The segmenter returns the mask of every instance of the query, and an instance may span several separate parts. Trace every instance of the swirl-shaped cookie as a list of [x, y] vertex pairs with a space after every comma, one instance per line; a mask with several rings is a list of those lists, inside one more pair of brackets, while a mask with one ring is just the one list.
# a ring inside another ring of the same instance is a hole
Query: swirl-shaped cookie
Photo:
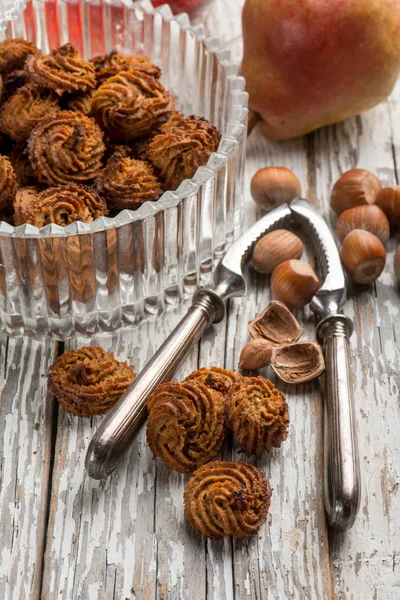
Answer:
[[202, 368], [193, 372], [183, 380], [193, 383], [201, 383], [207, 387], [219, 392], [224, 396], [227, 396], [232, 386], [237, 383], [242, 379], [242, 375], [231, 371], [216, 367], [212, 367], [208, 368]]
[[161, 71], [159, 67], [152, 63], [146, 55], [124, 55], [114, 51], [113, 51], [107, 55], [99, 55], [89, 60], [93, 65], [95, 69], [95, 73], [98, 84], [101, 84], [111, 77], [122, 71], [137, 71], [145, 73], [157, 79], [159, 79], [161, 75]]
[[258, 468], [240, 461], [234, 462], [216, 461], [205, 465], [196, 471], [186, 486], [184, 494], [184, 506], [186, 517], [193, 528], [204, 538], [220, 538], [231, 535], [237, 538], [244, 538], [256, 534], [267, 517], [271, 500], [271, 488], [268, 481]]
[[155, 78], [139, 71], [123, 71], [110, 78], [95, 91], [92, 102], [92, 115], [113, 141], [127, 142], [149, 134], [151, 130], [158, 126], [166, 119], [173, 108], [173, 100], [171, 96]]
[[154, 201], [158, 199], [162, 193], [161, 185], [157, 178], [151, 165], [147, 162], [137, 160], [127, 157], [122, 157], [115, 155], [108, 162], [105, 168], [100, 174], [96, 180], [95, 184], [97, 189], [100, 194], [105, 196], [108, 206], [118, 209], [123, 209], [127, 208], [134, 209], [147, 201]]
[[33, 44], [21, 38], [16, 38], [12, 39], [7, 39], [0, 43], [0, 74], [5, 75], [16, 69], [22, 69], [28, 56], [39, 54], [38, 48]]
[[228, 425], [237, 437], [240, 450], [248, 455], [260, 456], [264, 451], [280, 446], [287, 436], [289, 421], [288, 405], [285, 398], [270, 381], [260, 377], [243, 377], [238, 383], [232, 386], [227, 399], [228, 411]]
[[82, 417], [86, 417], [103, 413], [114, 405], [131, 384], [135, 377], [134, 368], [126, 363], [117, 361], [112, 353], [106, 352], [103, 348], [96, 346], [87, 346], [75, 351], [68, 352], [58, 357], [50, 369], [48, 377], [48, 386], [50, 391], [67, 411]]
[[217, 150], [220, 139], [220, 133], [205, 119], [192, 116], [183, 120], [178, 116], [174, 114], [172, 123], [167, 122], [161, 129], [160, 133], [155, 136], [149, 145], [147, 152], [147, 157], [157, 169], [165, 190], [175, 190], [184, 179], [193, 177], [198, 167], [206, 164], [211, 153]]
[[76, 221], [90, 223], [99, 217], [109, 214], [105, 201], [93, 192], [73, 184], [64, 186], [50, 187], [40, 192], [32, 193], [32, 188], [20, 188], [17, 192], [14, 206], [15, 212], [15, 224], [29, 223], [39, 228], [50, 223], [54, 223], [64, 227]]
[[16, 91], [2, 106], [0, 112], [0, 128], [14, 140], [18, 142], [25, 141], [29, 136], [31, 131], [41, 120], [45, 116], [59, 109], [59, 99], [57, 95], [50, 90], [40, 90], [35, 84], [27, 84]]
[[15, 197], [17, 186], [16, 174], [8, 157], [0, 155], [0, 212], [7, 212], [10, 207], [11, 207]]
[[188, 473], [212, 459], [218, 452], [223, 441], [225, 433], [225, 400], [221, 394], [201, 384], [184, 382], [182, 383], [167, 383], [160, 385], [148, 400], [147, 440], [154, 456], [158, 457], [171, 468], [182, 473]]
[[97, 176], [102, 166], [102, 158], [104, 153], [103, 134], [94, 120], [80, 113], [71, 111], [59, 111], [46, 117], [32, 130], [28, 142], [29, 157], [40, 182], [55, 185], [73, 183], [83, 183], [91, 181]]
[[85, 92], [96, 87], [95, 67], [89, 62], [78, 58], [78, 54], [76, 49], [68, 43], [58, 48], [53, 50], [48, 55], [42, 54], [31, 56], [26, 61], [25, 68], [32, 81], [41, 87], [54, 90], [57, 94], [61, 95], [65, 92], [71, 93], [80, 91]]

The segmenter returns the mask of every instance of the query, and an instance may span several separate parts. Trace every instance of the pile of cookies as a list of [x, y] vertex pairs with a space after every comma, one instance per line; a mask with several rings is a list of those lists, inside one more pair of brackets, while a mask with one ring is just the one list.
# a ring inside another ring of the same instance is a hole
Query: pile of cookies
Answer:
[[10, 39], [0, 43], [0, 218], [16, 225], [27, 223], [40, 227], [50, 223], [66, 226], [77, 220], [89, 223], [97, 218], [122, 209], [136, 209], [147, 200], [156, 201], [164, 191], [176, 189], [184, 179], [193, 177], [198, 167], [206, 163], [211, 153], [217, 150], [221, 134], [205, 119], [193, 116], [185, 117], [176, 110], [173, 96], [160, 84], [161, 70], [144, 55], [127, 56], [114, 52], [88, 60], [81, 59], [72, 44], [66, 44], [44, 55], [32, 44], [22, 39]]
[[[228, 370], [213, 367], [209, 369], [203, 368], [190, 374], [183, 382], [169, 382], [160, 385], [148, 399], [147, 441], [154, 456], [179, 473], [194, 473], [186, 486], [184, 497], [185, 514], [192, 527], [204, 538], [219, 538], [229, 535], [242, 538], [255, 534], [266, 520], [271, 500], [271, 489], [268, 481], [258, 468], [240, 461], [212, 461], [220, 450], [229, 429], [235, 434], [240, 450], [248, 456], [260, 456], [263, 452], [280, 446], [287, 436], [289, 421], [288, 406], [285, 398], [270, 381], [260, 377], [246, 377]], [[133, 367], [116, 360], [113, 355], [96, 346], [88, 346], [61, 355], [51, 367], [48, 378], [49, 389], [67, 411], [82, 417], [103, 413], [117, 401], [133, 382], [135, 375]]]
[[147, 440], [153, 454], [173, 469], [181, 473], [194, 473], [185, 488], [184, 503], [186, 517], [194, 529], [204, 538], [219, 538], [229, 535], [240, 538], [255, 534], [266, 520], [271, 500], [271, 489], [268, 481], [258, 468], [240, 461], [222, 461], [210, 462], [218, 453], [228, 430], [232, 430], [236, 437], [240, 450], [248, 456], [260, 456], [263, 452], [280, 446], [287, 436], [289, 421], [288, 406], [285, 398], [270, 381], [260, 377], [248, 377], [215, 367], [208, 369], [204, 368], [191, 374], [181, 383], [173, 382], [160, 385], [148, 400]]

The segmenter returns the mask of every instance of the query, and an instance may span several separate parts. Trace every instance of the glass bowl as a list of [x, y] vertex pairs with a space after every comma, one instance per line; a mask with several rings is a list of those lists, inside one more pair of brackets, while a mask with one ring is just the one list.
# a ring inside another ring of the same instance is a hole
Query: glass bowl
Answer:
[[206, 37], [202, 26], [191, 26], [188, 16], [183, 14], [174, 17], [168, 5], [154, 9], [150, 1], [106, 3], [102, 0], [46, 1], [31, 0], [21, 12], [13, 12], [5, 30], [0, 32], [0, 41], [6, 37], [23, 37], [34, 42], [44, 52], [67, 42], [72, 43], [85, 58], [109, 52], [113, 49], [126, 53], [144, 53], [162, 68], [162, 82], [175, 97], [177, 106], [183, 113], [206, 117], [221, 131], [222, 137], [218, 150], [211, 155], [206, 166], [199, 168], [192, 179], [183, 181], [176, 191], [164, 193], [157, 202], [146, 202], [137, 211], [123, 210], [114, 218], [101, 217], [92, 223], [75, 222], [65, 228], [51, 224], [39, 229], [28, 224], [16, 227], [0, 221], [0, 329], [14, 336], [27, 335], [37, 338], [48, 336], [64, 341], [76, 333], [88, 336], [101, 331], [109, 331], [155, 317], [195, 291], [197, 286], [211, 283], [214, 267], [240, 228], [243, 197], [243, 172], [247, 122], [247, 99], [243, 78], [237, 76], [237, 66], [231, 63], [229, 51], [220, 50], [216, 37]]

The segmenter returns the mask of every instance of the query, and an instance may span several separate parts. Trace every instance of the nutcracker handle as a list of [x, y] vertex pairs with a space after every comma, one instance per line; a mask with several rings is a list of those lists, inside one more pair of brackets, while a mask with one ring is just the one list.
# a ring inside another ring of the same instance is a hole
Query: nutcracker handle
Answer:
[[190, 349], [200, 338], [204, 330], [211, 324], [222, 320], [225, 313], [224, 303], [218, 295], [211, 290], [203, 288], [196, 293], [193, 303], [184, 317], [151, 359], [118, 402], [109, 412], [100, 425], [90, 442], [85, 461], [85, 466], [90, 477], [94, 479], [104, 479], [115, 469], [129, 448], [137, 431], [146, 417], [146, 402], [148, 397], [161, 383], [170, 380]]
[[337, 314], [328, 317], [319, 323], [317, 330], [317, 337], [323, 345], [326, 367], [324, 393], [324, 484], [325, 506], [329, 524], [334, 529], [338, 531], [345, 531], [353, 525], [360, 506], [360, 469], [354, 413], [354, 400], [349, 339], [353, 330], [353, 322], [343, 314]]

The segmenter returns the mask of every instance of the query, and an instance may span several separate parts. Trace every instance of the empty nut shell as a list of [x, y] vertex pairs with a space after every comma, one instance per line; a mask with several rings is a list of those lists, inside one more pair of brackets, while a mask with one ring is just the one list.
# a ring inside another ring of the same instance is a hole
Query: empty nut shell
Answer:
[[346, 272], [350, 279], [356, 283], [363, 284], [367, 284], [371, 283], [377, 279], [383, 271], [386, 260], [386, 254], [385, 249], [382, 243], [376, 236], [369, 232], [361, 230], [354, 230], [347, 235], [340, 250], [340, 256]]
[[362, 205], [343, 211], [337, 220], [336, 231], [339, 239], [342, 243], [344, 239], [352, 230], [359, 229], [368, 231], [378, 237], [384, 245], [388, 241], [390, 234], [389, 222], [384, 212], [377, 205]]
[[205, 465], [196, 471], [186, 486], [184, 494], [184, 506], [186, 517], [195, 531], [205, 538], [220, 538], [231, 535], [237, 538], [244, 538], [256, 534], [267, 517], [271, 499], [271, 488], [268, 481], [258, 468], [240, 461], [236, 462], [217, 461]]
[[319, 344], [312, 342], [298, 342], [296, 343], [283, 345], [275, 349], [272, 356], [271, 364], [272, 368], [279, 378], [288, 383], [299, 384], [317, 378], [323, 373], [325, 366], [323, 354]]
[[164, 190], [175, 190], [184, 179], [189, 179], [193, 177], [198, 167], [205, 165], [212, 152], [217, 150], [220, 139], [220, 133], [205, 119], [192, 116], [182, 120], [179, 116], [174, 115], [171, 121], [162, 126], [159, 134], [155, 136], [149, 145], [146, 155], [158, 171]]
[[240, 369], [249, 370], [258, 370], [268, 365], [271, 359], [274, 347], [268, 340], [260, 338], [250, 340], [244, 347], [241, 352], [238, 365]]
[[271, 301], [264, 311], [253, 320], [249, 322], [249, 333], [254, 338], [263, 338], [277, 345], [297, 341], [302, 335], [304, 331], [294, 316], [289, 310], [286, 305], [278, 301]]
[[146, 135], [165, 121], [175, 106], [172, 97], [156, 79], [142, 72], [136, 71], [122, 71], [108, 79], [94, 92], [92, 103], [92, 114], [103, 129], [113, 141], [127, 142]]
[[391, 227], [396, 228], [400, 227], [400, 186], [395, 186], [393, 187], [386, 187], [381, 190], [378, 194], [376, 200], [377, 206], [381, 208], [387, 216], [389, 220]]
[[271, 274], [278, 265], [286, 260], [295, 259], [299, 259], [303, 252], [303, 244], [300, 238], [288, 230], [280, 229], [271, 232], [261, 238], [256, 244], [253, 250], [252, 257], [252, 264], [254, 269], [260, 273]]
[[289, 421], [288, 407], [285, 398], [270, 381], [260, 377], [244, 378], [231, 388], [228, 398], [228, 425], [237, 437], [240, 450], [248, 455], [260, 456], [265, 451], [275, 447], [279, 447], [287, 437]]
[[298, 260], [293, 259], [281, 263], [273, 272], [271, 278], [271, 287], [274, 298], [282, 302], [290, 308], [300, 308], [306, 305], [311, 299], [319, 288], [319, 280], [315, 273], [309, 264]]
[[15, 224], [29, 223], [39, 228], [51, 223], [64, 227], [76, 221], [90, 223], [99, 217], [109, 214], [105, 201], [95, 193], [87, 189], [74, 185], [65, 186], [51, 187], [37, 193], [31, 188], [20, 188], [16, 194], [15, 207]]
[[103, 413], [114, 405], [131, 384], [135, 378], [134, 368], [126, 363], [117, 361], [112, 353], [108, 353], [100, 347], [94, 346], [87, 346], [75, 351], [68, 352], [57, 358], [50, 370], [48, 377], [48, 386], [50, 391], [67, 411], [79, 416], [84, 417]]
[[155, 174], [152, 165], [146, 161], [142, 161], [127, 157], [122, 159], [118, 156], [113, 156], [108, 162], [106, 167], [102, 170], [95, 183], [97, 189], [99, 193], [105, 196], [108, 206], [118, 209], [123, 209], [128, 208], [133, 209], [138, 207], [146, 201], [157, 201], [162, 193], [161, 184]]
[[17, 184], [16, 175], [10, 161], [6, 156], [0, 155], [0, 211], [2, 212], [8, 209], [12, 204], [14, 200], [15, 195], [17, 188]]
[[43, 118], [31, 132], [28, 142], [29, 158], [40, 181], [52, 185], [75, 183], [84, 183], [91, 182], [98, 174], [102, 166], [102, 158], [104, 153], [103, 134], [94, 120], [80, 113], [71, 111], [60, 111]]
[[160, 385], [147, 401], [148, 412], [147, 429], [147, 440], [153, 454], [174, 470], [183, 473], [188, 473], [214, 458], [218, 452], [225, 436], [225, 400], [220, 393], [199, 383], [191, 382], [167, 383]]
[[4, 75], [9, 73], [15, 69], [22, 69], [27, 58], [30, 55], [38, 54], [39, 52], [38, 48], [31, 43], [21, 38], [16, 38], [12, 39], [7, 39], [0, 43], [0, 74]]
[[55, 93], [50, 90], [40, 90], [35, 84], [28, 84], [19, 88], [3, 105], [0, 112], [0, 128], [15, 141], [20, 142], [26, 141], [32, 130], [42, 119], [50, 113], [59, 110], [59, 98]]
[[191, 373], [184, 381], [195, 383], [200, 383], [211, 389], [220, 392], [224, 397], [228, 394], [232, 385], [242, 379], [241, 375], [232, 371], [213, 366], [209, 368], [202, 368]]
[[335, 184], [332, 191], [330, 203], [333, 211], [338, 214], [342, 213], [344, 210], [352, 208], [356, 206], [367, 204], [374, 204], [376, 200], [378, 192], [382, 189], [381, 183], [377, 177], [369, 171], [364, 169], [351, 169], [343, 174]]
[[29, 57], [26, 62], [25, 69], [32, 81], [41, 87], [54, 90], [59, 96], [66, 92], [71, 93], [80, 91], [85, 92], [96, 87], [96, 82], [94, 66], [90, 62], [78, 58], [78, 52], [71, 44], [67, 43], [60, 47], [51, 51], [50, 54], [37, 54]]

